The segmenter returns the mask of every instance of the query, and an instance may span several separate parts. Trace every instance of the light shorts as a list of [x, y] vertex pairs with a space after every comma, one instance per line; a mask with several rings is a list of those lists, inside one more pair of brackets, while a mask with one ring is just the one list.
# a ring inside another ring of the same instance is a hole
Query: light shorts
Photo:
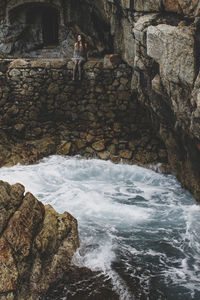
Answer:
[[82, 56], [74, 56], [72, 59], [73, 63], [74, 62], [77, 60], [85, 61], [86, 59]]

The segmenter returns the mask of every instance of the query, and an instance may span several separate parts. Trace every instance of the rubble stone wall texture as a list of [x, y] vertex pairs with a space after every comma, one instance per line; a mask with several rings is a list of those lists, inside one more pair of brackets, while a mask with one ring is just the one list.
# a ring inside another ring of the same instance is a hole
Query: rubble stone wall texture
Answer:
[[[2, 87], [0, 91], [1, 95], [0, 106], [0, 122], [1, 130], [13, 143], [15, 150], [19, 155], [12, 156], [9, 147], [5, 149], [9, 141], [2, 143], [1, 165], [6, 165], [18, 162], [25, 163], [32, 158], [34, 160], [53, 153], [64, 154], [80, 154], [90, 157], [97, 157], [118, 162], [122, 159], [128, 162], [146, 164], [161, 162], [167, 162], [167, 155], [164, 144], [156, 136], [147, 113], [144, 109], [139, 109], [137, 100], [132, 94], [130, 89], [132, 72], [128, 64], [120, 63], [119, 56], [114, 56], [114, 61], [109, 57], [103, 61], [89, 61], [84, 65], [82, 81], [72, 81], [72, 73], [73, 63], [64, 59], [34, 60], [2, 60], [0, 78]], [[17, 150], [17, 146], [20, 142], [24, 143], [21, 151]], [[30, 153], [25, 153], [30, 147], [37, 147]], [[47, 149], [42, 150], [45, 144]]]

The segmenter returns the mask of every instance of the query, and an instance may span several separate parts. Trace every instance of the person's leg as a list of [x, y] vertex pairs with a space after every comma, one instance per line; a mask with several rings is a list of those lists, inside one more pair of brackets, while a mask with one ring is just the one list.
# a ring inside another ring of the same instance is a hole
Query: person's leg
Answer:
[[78, 63], [79, 79], [80, 81], [81, 79], [81, 74], [82, 76], [81, 72], [83, 71], [81, 69], [82, 65], [81, 67], [82, 63], [82, 60], [79, 60]]
[[78, 63], [78, 60], [76, 60], [74, 61], [73, 74], [73, 78], [71, 79], [75, 80], [75, 76]]

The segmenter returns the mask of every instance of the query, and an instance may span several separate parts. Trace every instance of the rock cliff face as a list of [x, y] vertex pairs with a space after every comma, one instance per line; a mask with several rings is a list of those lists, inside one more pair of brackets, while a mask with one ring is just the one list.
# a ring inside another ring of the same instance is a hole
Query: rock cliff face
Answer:
[[173, 171], [185, 187], [192, 191], [197, 199], [200, 199], [200, 99], [199, 95], [200, 79], [199, 71], [200, 55], [200, 21], [199, 17], [200, 11], [200, 5], [199, 1], [166, 0], [139, 1], [123, 0], [119, 1], [104, 1], [104, 8], [108, 18], [110, 20], [111, 32], [113, 36], [115, 51], [121, 53], [124, 60], [133, 68], [132, 77], [132, 90], [137, 93], [138, 100], [146, 106], [151, 113], [152, 117], [152, 122], [157, 129], [167, 148], [169, 162]]
[[[102, 0], [95, 1], [91, 0], [78, 0], [64, 1], [56, 0], [12, 0], [8, 1], [1, 1], [0, 20], [1, 27], [0, 40], [0, 48], [2, 55], [29, 55], [32, 50], [45, 46], [45, 41], [50, 45], [54, 40], [64, 56], [71, 55], [74, 38], [78, 32], [84, 33], [90, 46], [92, 55], [100, 55], [111, 52], [119, 53], [123, 59], [131, 68], [131, 90], [134, 96], [140, 103], [140, 109], [143, 105], [151, 115], [151, 122], [164, 143], [168, 153], [168, 160], [172, 170], [185, 187], [192, 191], [196, 198], [200, 200], [200, 75], [199, 71], [200, 57], [200, 4], [198, 0], [189, 1], [185, 0]], [[56, 14], [52, 14], [57, 35], [49, 38], [49, 31], [46, 27], [48, 20], [41, 15], [37, 18], [37, 12], [47, 10], [51, 13], [53, 8]], [[34, 11], [31, 24], [27, 21], [30, 9]], [[39, 25], [43, 25], [43, 31], [38, 31]], [[19, 126], [15, 129], [23, 131], [23, 127]], [[17, 21], [19, 26], [14, 26]]]
[[23, 299], [39, 299], [47, 290], [52, 283], [59, 278], [70, 268], [72, 256], [79, 245], [77, 229], [77, 222], [69, 213], [59, 214], [49, 205], [44, 207], [31, 193], [24, 194], [24, 188], [21, 184], [10, 185], [7, 183], [0, 181], [0, 281], [0, 300]]

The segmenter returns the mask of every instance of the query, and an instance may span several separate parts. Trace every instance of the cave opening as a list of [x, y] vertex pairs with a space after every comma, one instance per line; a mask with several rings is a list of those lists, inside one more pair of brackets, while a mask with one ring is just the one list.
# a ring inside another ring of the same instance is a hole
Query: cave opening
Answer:
[[59, 26], [58, 19], [58, 15], [56, 10], [52, 8], [48, 8], [43, 11], [42, 18], [42, 30], [43, 42], [45, 46], [49, 46], [58, 45], [59, 42], [58, 37], [58, 32]]
[[[78, 33], [83, 34], [88, 45], [88, 52], [90, 57], [98, 58], [102, 58], [104, 54], [113, 53], [113, 40], [110, 31], [110, 25], [103, 15], [100, 7], [93, 7], [91, 8], [89, 4], [83, 3], [79, 0], [70, 0], [65, 3], [60, 0], [53, 1], [47, 0], [12, 0], [7, 9], [7, 21], [9, 41], [7, 46], [7, 39], [3, 48], [8, 48], [7, 53], [10, 56], [16, 56], [40, 58], [46, 58], [71, 57], [73, 53], [74, 44], [77, 38]], [[79, 8], [77, 11], [77, 5]]]
[[25, 52], [29, 52], [36, 49], [41, 49], [45, 47], [52, 46], [59, 46], [59, 28], [60, 16], [59, 9], [56, 7], [40, 3], [26, 3], [13, 8], [9, 13], [9, 18], [10, 24], [12, 28], [16, 28], [16, 37], [17, 43], [15, 43], [15, 50], [22, 50]]

